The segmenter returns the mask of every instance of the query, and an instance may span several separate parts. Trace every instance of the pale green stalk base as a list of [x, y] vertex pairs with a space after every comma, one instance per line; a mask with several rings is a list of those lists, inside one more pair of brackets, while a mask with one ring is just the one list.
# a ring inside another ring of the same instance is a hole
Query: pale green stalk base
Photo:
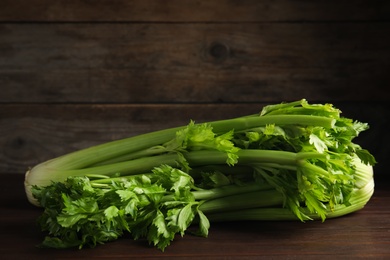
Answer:
[[[265, 204], [268, 202], [257, 202], [259, 206], [251, 203], [252, 197], [242, 193], [240, 200], [236, 205], [234, 196], [223, 198], [222, 203], [226, 208], [218, 208], [217, 210], [206, 204], [214, 201], [206, 202], [201, 208], [211, 222], [232, 221], [257, 220], [262, 221], [300, 220], [291, 210], [282, 207], [284, 201], [276, 199], [273, 205], [270, 201], [269, 205], [262, 207], [261, 203]], [[373, 195], [375, 186], [373, 176], [373, 167], [362, 163], [357, 157], [354, 161], [356, 168], [355, 174], [356, 182], [356, 187], [352, 193], [348, 206], [341, 204], [336, 205], [333, 209], [327, 208], [326, 218], [334, 218], [346, 215], [358, 211], [364, 207]], [[306, 211], [303, 213], [314, 220], [322, 219], [317, 214]], [[232, 200], [232, 208], [229, 207], [229, 201]], [[213, 204], [218, 205], [218, 200], [217, 198]], [[249, 201], [248, 205], [245, 201]], [[261, 195], [261, 192], [256, 193]], [[275, 194], [274, 196], [281, 196]], [[207, 214], [209, 210], [211, 213]]]
[[[257, 207], [258, 208], [241, 209], [239, 210], [232, 208], [232, 211], [227, 211], [208, 214], [206, 209], [205, 212], [210, 222], [242, 221], [295, 221], [300, 219], [288, 209], [281, 207], [282, 203], [279, 203], [278, 206], [265, 208]], [[372, 179], [366, 186], [361, 189], [356, 189], [353, 193], [350, 201], [351, 205], [350, 206], [338, 205], [332, 210], [329, 208], [326, 215], [327, 219], [339, 217], [355, 212], [363, 208], [372, 196], [374, 191], [374, 182]], [[320, 220], [321, 218], [316, 214], [305, 212], [305, 214], [314, 220]]]

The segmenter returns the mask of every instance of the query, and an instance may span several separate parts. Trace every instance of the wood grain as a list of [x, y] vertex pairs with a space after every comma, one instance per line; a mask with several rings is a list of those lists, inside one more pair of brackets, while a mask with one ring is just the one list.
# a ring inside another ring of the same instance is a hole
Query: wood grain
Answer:
[[168, 103], [263, 102], [293, 100], [305, 97], [310, 100], [353, 101], [375, 100], [380, 101], [390, 100], [386, 89], [390, 82], [388, 71], [390, 64], [390, 27], [385, 23], [314, 23], [230, 24], [156, 24], [152, 23], [120, 24], [23, 24], [0, 24], [0, 84], [2, 88], [0, 103]]
[[130, 1], [122, 0], [102, 0], [88, 1], [66, 0], [55, 1], [45, 0], [31, 0], [27, 2], [20, 0], [3, 0], [0, 10], [0, 17], [2, 21], [35, 21], [46, 22], [59, 21], [63, 22], [86, 21], [105, 21], [168, 22], [248, 22], [271, 21], [335, 21], [346, 20], [350, 21], [373, 20], [388, 20], [388, 13], [390, 6], [388, 1], [369, 1], [365, 0], [349, 1], [296, 1], [280, 0], [276, 1], [268, 0], [263, 1], [247, 0], [190, 1], [186, 0], [172, 0], [168, 1], [150, 0], [134, 0]]

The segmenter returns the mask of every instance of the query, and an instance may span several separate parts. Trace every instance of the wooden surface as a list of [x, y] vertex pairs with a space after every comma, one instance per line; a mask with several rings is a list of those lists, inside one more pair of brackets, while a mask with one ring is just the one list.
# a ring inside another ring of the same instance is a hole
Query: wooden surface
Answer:
[[[2, 194], [11, 188], [11, 193], [1, 200], [1, 228], [7, 232], [1, 232], [0, 255], [20, 256], [47, 254], [52, 256], [83, 257], [103, 255], [108, 258], [128, 255], [153, 257], [172, 256], [189, 258], [202, 255], [222, 257], [228, 255], [250, 258], [255, 255], [292, 256], [308, 255], [313, 256], [339, 254], [386, 256], [390, 235], [389, 224], [377, 216], [388, 218], [389, 193], [385, 189], [389, 179], [386, 163], [390, 157], [389, 117], [390, 51], [390, 2], [378, 0], [334, 1], [292, 1], [214, 0], [210, 1], [108, 0], [85, 1], [63, 0], [1, 0], [0, 5], [0, 177], [5, 176], [14, 184], [1, 188]], [[191, 118], [199, 122], [233, 117], [257, 112], [266, 104], [305, 98], [311, 103], [322, 102], [333, 103], [343, 111], [343, 115], [369, 124], [372, 128], [358, 137], [357, 142], [373, 153], [379, 162], [375, 169], [375, 180], [383, 188], [364, 212], [323, 225], [318, 223], [296, 224], [262, 223], [218, 224], [207, 240], [191, 237], [181, 239], [164, 255], [145, 246], [144, 242], [130, 242], [125, 239], [93, 251], [43, 253], [32, 246], [39, 241], [39, 233], [32, 223], [40, 211], [29, 206], [23, 196], [22, 183], [23, 175], [27, 168], [57, 156], [96, 144], [168, 127], [187, 124]], [[24, 249], [17, 255], [17, 239], [23, 233], [27, 234], [19, 244]], [[354, 233], [362, 234], [354, 245]]]
[[[1, 31], [5, 40], [0, 51], [4, 54], [0, 62], [0, 75], [3, 85], [9, 86], [2, 93], [0, 102], [40, 103], [45, 102], [120, 103], [193, 102], [197, 103], [234, 102], [252, 102], [301, 99], [304, 95], [312, 100], [353, 101], [373, 100], [384, 101], [389, 100], [389, 94], [385, 90], [387, 81], [372, 80], [387, 77], [390, 55], [388, 43], [383, 37], [390, 35], [390, 25], [379, 23], [321, 23], [280, 23], [264, 24], [260, 23], [216, 24], [125, 23], [103, 24], [53, 23], [37, 24], [23, 23], [3, 25]], [[354, 91], [363, 86], [370, 86], [370, 91]]]
[[390, 3], [388, 1], [376, 0], [369, 1], [365, 0], [343, 1], [328, 0], [306, 1], [296, 1], [292, 3], [288, 0], [264, 0], [260, 1], [252, 0], [213, 0], [209, 1], [175, 0], [164, 1], [154, 0], [99, 0], [89, 1], [67, 0], [29, 0], [28, 6], [24, 0], [2, 0], [2, 7], [0, 11], [0, 20], [16, 22], [25, 21], [51, 21], [72, 22], [76, 21], [91, 22], [121, 22], [125, 21], [154, 22], [244, 22], [277, 21], [355, 21], [367, 20], [372, 21], [388, 21]]
[[8, 174], [2, 174], [2, 181], [8, 184], [0, 186], [0, 255], [4, 259], [150, 259], [304, 259], [387, 259], [390, 255], [390, 210], [388, 206], [390, 202], [390, 192], [387, 185], [380, 184], [366, 207], [359, 212], [336, 219], [330, 219], [323, 222], [248, 222], [226, 223], [212, 223], [208, 238], [197, 237], [187, 234], [183, 237], [178, 236], [164, 252], [149, 246], [145, 240], [134, 241], [129, 237], [124, 237], [116, 241], [101, 245], [93, 249], [79, 249], [62, 250], [40, 249], [36, 247], [43, 239], [43, 235], [34, 223], [41, 212], [40, 208], [35, 208], [27, 203], [22, 185], [23, 179], [22, 175]]

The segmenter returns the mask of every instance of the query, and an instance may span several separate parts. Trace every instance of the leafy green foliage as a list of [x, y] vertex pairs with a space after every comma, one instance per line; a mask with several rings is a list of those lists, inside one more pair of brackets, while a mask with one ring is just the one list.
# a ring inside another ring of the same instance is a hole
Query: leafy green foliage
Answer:
[[[71, 177], [62, 183], [54, 183], [46, 188], [34, 187], [34, 194], [41, 202], [45, 202], [45, 211], [39, 221], [43, 230], [48, 231], [49, 235], [41, 245], [47, 247], [65, 248], [72, 246], [92, 246], [116, 239], [128, 231], [135, 238], [147, 237], [149, 241], [162, 250], [171, 243], [176, 233], [183, 235], [198, 212], [198, 207], [190, 191], [193, 181], [189, 175], [179, 170], [166, 165], [162, 166], [154, 169], [151, 178], [145, 175], [135, 176], [131, 178], [123, 178], [106, 185], [102, 188], [93, 188], [93, 182], [86, 177]], [[204, 214], [200, 213], [202, 218], [201, 227], [201, 233], [206, 236], [207, 221]], [[50, 201], [45, 200], [50, 197]], [[57, 211], [53, 212], [54, 207]]]
[[239, 150], [232, 141], [234, 135], [234, 131], [232, 130], [220, 135], [215, 134], [210, 124], [205, 123], [203, 124], [195, 124], [192, 120], [185, 129], [180, 130], [176, 133], [176, 137], [165, 145], [168, 151], [174, 151], [181, 152], [199, 150], [215, 150], [220, 151], [226, 153], [228, 157], [226, 162], [230, 165], [233, 165], [237, 163], [238, 157], [237, 153]]

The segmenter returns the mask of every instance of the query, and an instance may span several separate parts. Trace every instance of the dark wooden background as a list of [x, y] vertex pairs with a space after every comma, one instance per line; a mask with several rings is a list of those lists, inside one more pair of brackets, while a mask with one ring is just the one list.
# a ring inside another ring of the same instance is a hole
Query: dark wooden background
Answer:
[[[364, 0], [208, 0], [203, 1], [177, 0], [0, 0], [0, 178], [0, 255], [5, 259], [94, 259], [122, 259], [126, 258], [171, 259], [335, 259], [388, 259], [390, 254], [389, 172], [388, 168], [390, 141], [389, 105], [390, 67], [390, 1]], [[374, 195], [364, 210], [343, 218], [322, 222], [261, 222], [213, 223], [208, 239], [187, 235], [183, 238], [178, 237], [164, 253], [149, 247], [145, 241], [131, 241], [124, 239], [89, 250], [44, 250], [34, 247], [44, 239], [35, 222], [42, 210], [29, 204], [24, 194], [23, 175], [28, 167], [60, 155], [93, 145], [172, 126], [185, 125], [192, 119], [198, 122], [234, 117], [259, 112], [264, 105], [305, 98], [312, 103], [332, 103], [343, 111], [343, 115], [369, 124], [371, 128], [355, 141], [374, 154], [379, 162], [375, 169], [376, 188]]]
[[266, 104], [305, 98], [310, 102], [329, 102], [341, 109], [344, 115], [370, 124], [371, 129], [360, 136], [356, 141], [372, 152], [380, 163], [375, 168], [377, 180], [385, 179], [389, 174], [386, 164], [389, 158], [390, 141], [389, 137], [390, 33], [390, 1], [354, 1], [224, 0], [214, 1], [102, 0], [88, 1], [64, 0], [60, 1], [42, 0], [1, 0], [0, 5], [0, 173], [24, 174], [27, 168], [45, 160], [82, 148], [108, 141], [167, 127], [187, 124], [190, 118], [198, 122], [232, 117], [257, 112]]

